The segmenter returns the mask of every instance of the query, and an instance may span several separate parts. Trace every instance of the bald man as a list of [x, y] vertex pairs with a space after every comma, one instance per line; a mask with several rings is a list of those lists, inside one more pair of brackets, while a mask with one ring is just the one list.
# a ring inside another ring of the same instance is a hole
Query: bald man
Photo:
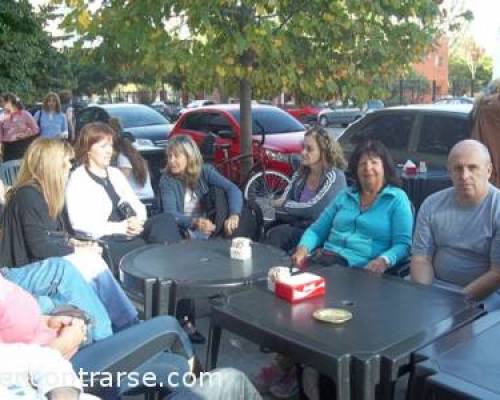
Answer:
[[472, 299], [483, 302], [488, 310], [500, 308], [500, 275], [500, 191], [489, 183], [492, 167], [488, 149], [477, 140], [465, 140], [456, 144], [450, 152], [448, 159], [448, 170], [454, 186], [428, 196], [419, 210], [412, 249], [411, 268], [411, 277], [413, 281], [425, 284], [434, 284], [448, 288], [462, 291]]

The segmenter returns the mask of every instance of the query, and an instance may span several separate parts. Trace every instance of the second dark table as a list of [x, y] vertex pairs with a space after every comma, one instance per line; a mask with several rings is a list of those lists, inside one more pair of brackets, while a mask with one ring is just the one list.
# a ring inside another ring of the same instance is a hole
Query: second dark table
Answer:
[[[309, 300], [293, 305], [275, 296], [260, 283], [244, 292], [229, 296], [226, 303], [213, 307], [207, 357], [207, 367], [215, 368], [222, 327], [312, 367], [333, 378], [336, 383], [338, 399], [374, 399], [376, 385], [381, 384], [383, 398], [389, 397], [394, 383], [399, 376], [400, 368], [409, 366], [413, 352], [451, 331], [468, 323], [484, 312], [475, 304], [468, 301], [464, 296], [430, 286], [416, 285], [399, 278], [377, 275], [364, 271], [335, 266], [314, 271], [326, 279], [326, 293], [324, 297]], [[343, 307], [353, 312], [353, 319], [339, 326], [316, 321], [312, 316], [313, 311], [324, 307]]]

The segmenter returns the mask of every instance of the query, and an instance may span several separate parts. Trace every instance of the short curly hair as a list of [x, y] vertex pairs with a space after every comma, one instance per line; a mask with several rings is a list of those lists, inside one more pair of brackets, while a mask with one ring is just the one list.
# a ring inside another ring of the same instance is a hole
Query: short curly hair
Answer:
[[384, 186], [388, 185], [401, 186], [401, 182], [398, 176], [391, 156], [386, 146], [381, 142], [377, 140], [367, 140], [358, 144], [354, 150], [349, 160], [348, 167], [348, 174], [358, 189], [360, 188], [360, 184], [358, 174], [358, 165], [363, 155], [370, 155], [378, 157], [382, 160], [384, 171]]

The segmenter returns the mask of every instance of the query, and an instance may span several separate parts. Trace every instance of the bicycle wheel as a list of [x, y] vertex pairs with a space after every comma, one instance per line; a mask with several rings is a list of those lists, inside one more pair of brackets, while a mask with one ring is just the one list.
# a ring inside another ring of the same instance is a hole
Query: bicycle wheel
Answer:
[[287, 176], [277, 171], [261, 171], [251, 176], [245, 185], [244, 192], [244, 198], [247, 200], [253, 200], [261, 207], [263, 214], [265, 220], [274, 220], [274, 209], [271, 204], [272, 200], [280, 198], [291, 181]]

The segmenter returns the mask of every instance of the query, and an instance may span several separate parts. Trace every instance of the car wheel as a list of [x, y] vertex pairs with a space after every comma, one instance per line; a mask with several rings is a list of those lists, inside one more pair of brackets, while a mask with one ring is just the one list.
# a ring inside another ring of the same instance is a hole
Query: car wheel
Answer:
[[328, 125], [328, 120], [325, 116], [321, 116], [319, 120], [320, 125], [324, 127], [327, 127]]

